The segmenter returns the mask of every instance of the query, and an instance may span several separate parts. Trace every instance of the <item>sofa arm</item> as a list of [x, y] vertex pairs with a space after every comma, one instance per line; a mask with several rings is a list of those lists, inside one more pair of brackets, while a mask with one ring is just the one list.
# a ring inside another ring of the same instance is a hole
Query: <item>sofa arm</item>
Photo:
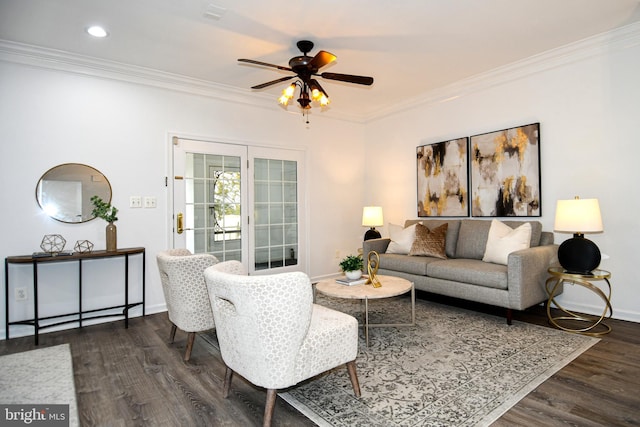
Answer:
[[370, 251], [375, 251], [379, 254], [385, 253], [390, 242], [390, 238], [378, 238], [374, 239], [367, 240], [363, 242], [363, 258], [366, 260]]
[[545, 282], [548, 277], [548, 268], [557, 263], [557, 256], [558, 244], [539, 246], [513, 252], [508, 257], [508, 286], [509, 302], [510, 308], [522, 310], [546, 300], [548, 296], [545, 287]]

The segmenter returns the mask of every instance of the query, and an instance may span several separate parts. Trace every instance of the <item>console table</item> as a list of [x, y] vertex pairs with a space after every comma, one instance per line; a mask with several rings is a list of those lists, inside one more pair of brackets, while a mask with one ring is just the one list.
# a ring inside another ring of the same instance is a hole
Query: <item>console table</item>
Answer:
[[[81, 328], [83, 320], [120, 316], [124, 316], [125, 328], [128, 328], [129, 310], [134, 307], [142, 304], [142, 315], [145, 316], [145, 248], [141, 247], [116, 249], [108, 252], [104, 250], [85, 253], [77, 253], [70, 255], [63, 255], [42, 257], [29, 255], [21, 256], [10, 256], [5, 259], [5, 291], [6, 339], [9, 339], [10, 325], [30, 325], [34, 327], [35, 345], [38, 345], [39, 330], [63, 324], [77, 322]], [[63, 262], [76, 262], [78, 266], [78, 311], [74, 312], [39, 318], [38, 309], [38, 266], [41, 264], [58, 263]], [[82, 304], [83, 286], [83, 275], [82, 271], [83, 261], [88, 260], [110, 259], [124, 257], [124, 304], [90, 310], [83, 310]], [[31, 264], [33, 268], [33, 290], [34, 318], [10, 322], [10, 305], [11, 299], [9, 293], [10, 264]], [[142, 271], [142, 297], [141, 301], [129, 302], [129, 257], [141, 255]], [[122, 314], [99, 314], [105, 310], [122, 309]], [[41, 324], [42, 321], [48, 322], [60, 318], [73, 316], [73, 319], [51, 323]]]

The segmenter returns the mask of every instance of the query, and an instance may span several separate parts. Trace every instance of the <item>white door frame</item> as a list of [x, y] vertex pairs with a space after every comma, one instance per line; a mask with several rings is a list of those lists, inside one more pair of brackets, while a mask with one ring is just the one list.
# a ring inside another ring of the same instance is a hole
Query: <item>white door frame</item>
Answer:
[[[307, 170], [308, 160], [308, 151], [305, 147], [295, 148], [280, 145], [259, 143], [223, 138], [219, 138], [175, 132], [167, 132], [167, 146], [166, 169], [168, 173], [165, 178], [165, 185], [167, 189], [167, 202], [166, 206], [167, 218], [166, 234], [169, 247], [174, 247], [174, 229], [176, 222], [174, 215], [174, 205], [175, 183], [173, 170], [174, 142], [176, 138], [209, 143], [215, 143], [242, 146], [247, 147], [248, 151], [259, 151], [260, 149], [285, 150], [299, 153], [299, 160], [303, 162], [299, 169], [298, 184], [299, 182], [298, 198], [299, 250], [298, 263], [295, 270], [309, 274], [310, 244], [309, 240], [310, 232], [309, 226]], [[243, 215], [243, 227], [247, 227], [251, 239], [253, 239], [253, 229], [246, 224], [247, 216]], [[253, 271], [253, 266], [249, 266], [249, 260], [253, 260], [253, 255], [245, 258], [243, 253], [243, 263]], [[269, 274], [270, 270], [260, 270], [255, 274]], [[247, 248], [253, 248], [253, 242], [249, 240]], [[253, 211], [249, 214], [253, 217]], [[247, 201], [247, 206], [251, 202]]]

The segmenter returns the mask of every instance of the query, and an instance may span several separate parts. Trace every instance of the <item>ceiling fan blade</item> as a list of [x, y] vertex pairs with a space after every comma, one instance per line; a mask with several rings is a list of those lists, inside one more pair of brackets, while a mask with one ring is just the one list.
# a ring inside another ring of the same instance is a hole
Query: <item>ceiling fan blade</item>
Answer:
[[292, 75], [294, 76], [289, 76], [278, 79], [251, 87], [251, 89], [262, 89], [269, 86], [297, 77], [296, 75]]
[[315, 68], [315, 69], [319, 69], [328, 64], [336, 60], [337, 57], [329, 52], [321, 50], [315, 55], [309, 63], [309, 65]]
[[367, 85], [372, 85], [374, 81], [373, 77], [361, 76], [344, 74], [334, 73], [325, 72], [320, 74], [321, 77], [327, 79], [340, 81], [358, 84]]
[[239, 62], [243, 62], [258, 65], [275, 68], [286, 71], [292, 71], [291, 68], [286, 67], [268, 63], [263, 62], [249, 59], [238, 59]]

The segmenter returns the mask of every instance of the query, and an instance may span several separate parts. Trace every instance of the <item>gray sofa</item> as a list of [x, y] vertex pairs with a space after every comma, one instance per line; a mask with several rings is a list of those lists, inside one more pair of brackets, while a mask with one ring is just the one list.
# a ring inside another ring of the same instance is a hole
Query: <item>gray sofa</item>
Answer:
[[[522, 310], [547, 300], [545, 285], [548, 267], [557, 263], [557, 246], [553, 243], [554, 237], [552, 232], [543, 232], [541, 223], [537, 221], [528, 221], [531, 225], [531, 240], [529, 248], [509, 253], [507, 265], [496, 264], [482, 261], [492, 221], [475, 219], [458, 219], [441, 220], [429, 219], [427, 220], [406, 220], [405, 227], [418, 222], [432, 230], [446, 222], [448, 226], [445, 239], [446, 259], [423, 256], [413, 256], [386, 252], [391, 240], [387, 238], [372, 239], [363, 242], [363, 253], [365, 262], [370, 251], [376, 251], [380, 257], [378, 274], [401, 277], [413, 282], [416, 289], [442, 295], [506, 308], [507, 323], [511, 324], [513, 310]], [[501, 221], [515, 229], [526, 221]]]

